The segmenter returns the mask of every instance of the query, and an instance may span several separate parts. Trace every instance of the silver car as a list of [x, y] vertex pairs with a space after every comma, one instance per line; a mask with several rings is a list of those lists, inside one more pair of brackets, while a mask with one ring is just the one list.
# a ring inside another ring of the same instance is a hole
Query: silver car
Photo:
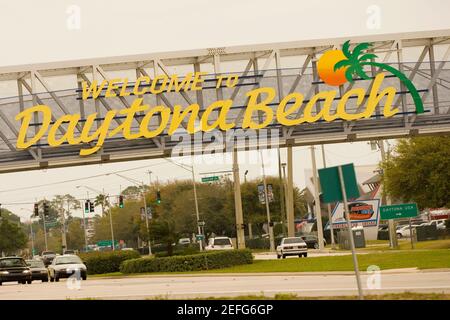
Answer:
[[62, 255], [60, 256], [56, 256], [53, 261], [48, 267], [48, 273], [50, 281], [51, 282], [55, 281], [58, 282], [60, 278], [68, 278], [74, 275], [78, 280], [80, 279], [87, 280], [87, 267], [78, 256], [74, 255]]
[[286, 256], [297, 255], [299, 256], [297, 257], [307, 257], [307, 251], [308, 251], [306, 242], [301, 238], [299, 237], [290, 237], [286, 238], [283, 238], [279, 246], [277, 246], [277, 257], [278, 259], [283, 258], [283, 260]]

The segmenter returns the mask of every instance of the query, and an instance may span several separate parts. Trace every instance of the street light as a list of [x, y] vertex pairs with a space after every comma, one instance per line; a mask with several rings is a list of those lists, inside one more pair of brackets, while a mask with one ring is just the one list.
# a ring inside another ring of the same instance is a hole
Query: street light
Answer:
[[[203, 235], [201, 227], [199, 224], [200, 219], [199, 214], [199, 209], [198, 202], [196, 185], [195, 180], [195, 173], [193, 163], [190, 167], [184, 164], [178, 163], [168, 158], [163, 158], [166, 160], [192, 173], [192, 180], [193, 186], [194, 198], [196, 214], [197, 221], [198, 233], [199, 235]], [[201, 240], [200, 242], [199, 240], [199, 245], [200, 251], [203, 251], [203, 240]]]
[[[102, 210], [104, 211], [104, 207], [107, 202], [106, 203], [106, 198], [109, 198], [109, 195], [105, 195], [104, 190], [100, 191], [85, 185], [79, 185], [81, 186], [76, 186], [76, 188], [80, 188], [83, 187], [96, 193], [103, 196], [103, 203]], [[109, 214], [110, 226], [111, 234], [112, 248], [113, 252], [115, 250], [114, 235], [113, 225], [112, 218], [112, 212], [110, 208], [109, 209]], [[83, 217], [85, 232], [85, 238], [86, 250], [87, 248], [87, 244], [86, 229], [84, 211], [83, 209]], [[88, 201], [89, 199], [89, 193], [87, 193]], [[102, 212], [103, 216], [105, 212]]]
[[[145, 188], [144, 183], [139, 181], [122, 175], [117, 173], [113, 174], [116, 175], [130, 182], [139, 186], [142, 186], [142, 191], [141, 193], [143, 201], [144, 206], [146, 226], [148, 239], [147, 243], [148, 245], [148, 255], [150, 256], [152, 255], [151, 246], [150, 236], [149, 221], [147, 211], [147, 205], [145, 197]], [[151, 171], [149, 171], [150, 178], [151, 180]]]

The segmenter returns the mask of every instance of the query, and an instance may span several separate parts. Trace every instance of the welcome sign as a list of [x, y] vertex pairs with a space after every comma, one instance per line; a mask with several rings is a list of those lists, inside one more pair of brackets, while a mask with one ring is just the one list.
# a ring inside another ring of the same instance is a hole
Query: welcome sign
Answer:
[[[293, 92], [281, 98], [275, 109], [271, 107], [276, 101], [277, 90], [271, 87], [259, 87], [246, 92], [246, 104], [242, 117], [242, 124], [234, 123], [228, 116], [233, 107], [233, 99], [217, 99], [201, 110], [199, 104], [193, 103], [185, 107], [176, 104], [171, 108], [164, 105], [151, 105], [144, 103], [143, 95], [147, 94], [178, 93], [203, 90], [206, 73], [202, 72], [187, 73], [183, 76], [173, 75], [160, 75], [153, 78], [146, 76], [139, 77], [132, 84], [127, 77], [101, 81], [82, 82], [81, 100], [92, 100], [132, 96], [137, 96], [128, 108], [110, 110], [102, 117], [99, 125], [99, 114], [95, 112], [87, 115], [83, 120], [80, 113], [66, 114], [54, 120], [51, 107], [41, 104], [30, 107], [16, 115], [15, 120], [21, 123], [16, 145], [18, 149], [26, 149], [34, 146], [45, 137], [50, 147], [58, 147], [64, 144], [73, 145], [80, 145], [80, 156], [86, 156], [96, 153], [103, 145], [106, 140], [119, 136], [131, 140], [156, 137], [166, 132], [170, 136], [182, 128], [191, 134], [216, 130], [227, 131], [237, 128], [258, 130], [267, 127], [274, 122], [286, 127], [321, 121], [331, 122], [337, 120], [351, 121], [371, 118], [382, 99], [385, 103], [381, 115], [387, 118], [398, 114], [400, 109], [392, 104], [397, 91], [395, 87], [382, 85], [387, 73], [396, 77], [402, 82], [412, 96], [417, 114], [424, 112], [423, 103], [413, 83], [401, 72], [389, 65], [375, 62], [376, 54], [366, 52], [371, 47], [371, 43], [359, 43], [351, 52], [349, 40], [338, 50], [331, 50], [323, 54], [317, 64], [319, 77], [327, 84], [337, 89], [321, 91], [308, 98], [301, 92]], [[381, 72], [375, 75], [370, 89], [352, 88], [340, 97], [338, 87], [347, 82], [352, 82], [356, 79], [372, 79], [365, 73], [364, 66], [377, 67]], [[239, 84], [240, 76], [236, 74], [216, 76], [216, 89], [223, 87], [233, 88]], [[39, 129], [30, 134], [29, 130], [37, 116], [42, 120]], [[349, 99], [355, 99], [358, 112], [350, 112], [348, 108]], [[137, 128], [133, 128], [132, 123], [138, 114], [142, 117]], [[118, 117], [124, 119], [119, 126], [112, 127], [112, 121]], [[158, 118], [158, 127], [150, 127], [153, 118]], [[63, 125], [67, 128], [62, 136], [58, 133]], [[332, 104], [337, 100], [337, 106], [333, 109]], [[256, 114], [264, 116], [255, 120]]]

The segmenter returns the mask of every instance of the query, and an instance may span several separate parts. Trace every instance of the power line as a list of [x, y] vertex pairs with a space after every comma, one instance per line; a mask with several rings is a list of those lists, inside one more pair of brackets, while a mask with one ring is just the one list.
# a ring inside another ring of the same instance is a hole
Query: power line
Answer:
[[39, 188], [61, 184], [73, 182], [101, 177], [110, 175], [115, 173], [119, 173], [131, 171], [155, 166], [159, 165], [166, 164], [166, 162], [162, 162], [151, 165], [149, 165], [128, 169], [115, 171], [107, 173], [90, 176], [79, 178], [59, 181], [51, 183], [35, 185], [31, 186], [11, 189], [8, 189], [0, 190], [0, 193], [12, 192], [17, 191], [27, 190]]

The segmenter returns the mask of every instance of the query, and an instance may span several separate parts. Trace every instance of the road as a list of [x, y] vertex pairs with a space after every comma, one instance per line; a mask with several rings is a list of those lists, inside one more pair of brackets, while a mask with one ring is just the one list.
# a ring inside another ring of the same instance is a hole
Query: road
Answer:
[[[30, 285], [19, 285], [15, 283], [5, 283], [0, 288], [0, 299], [80, 299], [84, 298], [113, 299], [180, 298], [238, 296], [247, 294], [272, 296], [277, 293], [290, 293], [302, 296], [332, 296], [357, 295], [355, 278], [350, 272], [341, 272], [339, 273], [317, 274], [306, 273], [302, 274], [253, 274], [249, 275], [237, 274], [230, 275], [218, 274], [159, 276], [147, 276], [123, 278], [91, 278], [86, 281], [82, 281], [79, 288], [71, 287], [72, 282], [63, 280], [58, 283], [43, 283], [37, 281]], [[365, 294], [378, 294], [390, 292], [441, 292], [450, 293], [450, 271], [421, 271], [409, 270], [401, 271], [381, 272], [380, 277], [380, 289], [367, 289], [368, 274], [363, 274], [362, 278]]]

